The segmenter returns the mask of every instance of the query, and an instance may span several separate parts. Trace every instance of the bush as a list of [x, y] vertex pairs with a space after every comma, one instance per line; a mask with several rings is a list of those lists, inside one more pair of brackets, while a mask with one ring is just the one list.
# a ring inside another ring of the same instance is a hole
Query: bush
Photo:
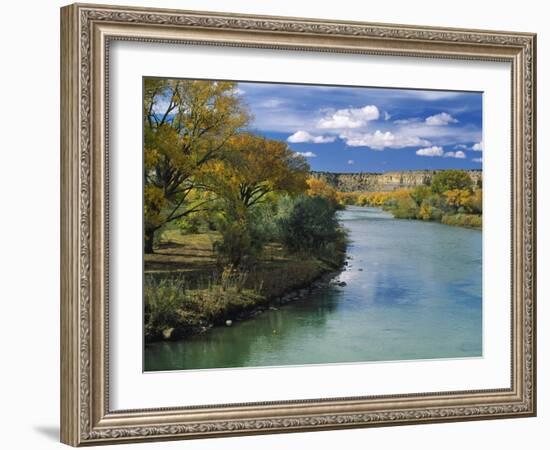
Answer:
[[398, 198], [395, 202], [395, 206], [393, 206], [391, 211], [395, 218], [404, 219], [412, 219], [416, 218], [419, 210], [414, 199], [410, 198]]
[[274, 240], [278, 234], [278, 225], [275, 216], [275, 206], [269, 203], [257, 205], [244, 212], [240, 217], [236, 214], [229, 217], [220, 218], [217, 228], [222, 237], [221, 241], [215, 244], [214, 249], [218, 254], [220, 260], [223, 265], [229, 265], [247, 267], [251, 265], [258, 257], [267, 243]]
[[255, 258], [261, 251], [262, 247], [262, 243], [253, 240], [251, 231], [246, 220], [244, 218], [235, 220], [222, 220], [218, 227], [222, 239], [214, 244], [214, 248], [222, 265], [230, 264], [237, 267], [250, 265]]
[[195, 234], [199, 232], [199, 228], [201, 223], [201, 220], [198, 214], [192, 214], [188, 216], [180, 219], [176, 221], [176, 225], [182, 234]]
[[236, 270], [231, 267], [226, 267], [220, 275], [212, 278], [200, 288], [188, 289], [183, 278], [157, 278], [146, 275], [144, 285], [145, 303], [144, 326], [147, 339], [162, 337], [162, 332], [168, 328], [178, 328], [175, 336], [192, 332], [198, 328], [212, 323], [216, 324], [223, 323], [225, 319], [264, 300], [258, 289], [248, 289], [244, 287], [248, 274]]
[[173, 327], [179, 322], [179, 311], [182, 305], [185, 291], [184, 280], [165, 279], [157, 280], [152, 277], [145, 276], [144, 295], [145, 300], [144, 311], [144, 324], [146, 334], [152, 334], [166, 327]]
[[269, 203], [262, 203], [257, 205], [247, 212], [246, 219], [249, 231], [253, 240], [258, 243], [261, 243], [262, 246], [269, 242], [274, 241], [277, 237], [279, 232], [276, 217], [277, 208], [275, 204]]
[[431, 220], [433, 207], [429, 204], [423, 203], [421, 206], [417, 216], [418, 219], [426, 221]]
[[449, 225], [476, 228], [482, 228], [482, 216], [473, 214], [455, 214], [453, 215], [444, 215], [441, 219], [441, 223]]
[[358, 196], [356, 204], [358, 205], [356, 206], [370, 206], [370, 202], [369, 198], [366, 194], [362, 194]]
[[482, 214], [483, 209], [482, 206], [482, 189], [478, 188], [464, 203], [464, 207], [471, 213], [476, 214]]
[[316, 255], [328, 244], [342, 237], [343, 233], [340, 229], [336, 216], [336, 208], [326, 199], [319, 196], [312, 197], [304, 196], [300, 196], [295, 199], [291, 207], [287, 210], [288, 214], [279, 217], [280, 237], [286, 248], [292, 252], [306, 251]]

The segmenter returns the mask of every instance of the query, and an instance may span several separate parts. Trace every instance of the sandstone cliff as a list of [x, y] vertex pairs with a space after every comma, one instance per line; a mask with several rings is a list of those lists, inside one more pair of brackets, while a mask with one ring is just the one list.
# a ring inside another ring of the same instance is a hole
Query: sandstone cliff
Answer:
[[[433, 176], [439, 171], [437, 170], [416, 170], [414, 171], [400, 171], [381, 173], [370, 173], [366, 172], [352, 173], [312, 172], [312, 176], [323, 180], [341, 192], [368, 191], [392, 191], [396, 189], [414, 187], [418, 185], [429, 185]], [[476, 186], [480, 185], [482, 181], [482, 170], [465, 170], [469, 174]]]

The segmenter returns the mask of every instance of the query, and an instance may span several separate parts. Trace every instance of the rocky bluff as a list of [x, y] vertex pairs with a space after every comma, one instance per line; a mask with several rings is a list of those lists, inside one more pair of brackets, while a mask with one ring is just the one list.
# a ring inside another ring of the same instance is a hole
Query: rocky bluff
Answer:
[[[409, 188], [421, 185], [430, 185], [433, 177], [440, 170], [415, 170], [411, 171], [400, 171], [381, 173], [371, 173], [367, 172], [351, 173], [312, 172], [313, 177], [321, 179], [339, 191], [344, 192], [367, 191], [379, 191], [386, 192], [401, 188]], [[468, 173], [475, 185], [481, 185], [482, 179], [482, 170], [464, 170]]]

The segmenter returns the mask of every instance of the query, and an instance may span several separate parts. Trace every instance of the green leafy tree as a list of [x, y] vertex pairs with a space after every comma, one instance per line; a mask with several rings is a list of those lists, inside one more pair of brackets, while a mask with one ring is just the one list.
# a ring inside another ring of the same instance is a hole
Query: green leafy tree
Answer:
[[235, 266], [249, 265], [261, 251], [265, 242], [270, 238], [263, 215], [265, 205], [272, 196], [284, 193], [293, 195], [304, 192], [307, 188], [306, 180], [309, 172], [309, 166], [304, 158], [296, 155], [285, 142], [272, 140], [246, 133], [241, 133], [231, 138], [228, 144], [228, 151], [224, 160], [219, 160], [210, 165], [205, 182], [223, 203], [223, 218], [218, 225], [222, 236], [222, 242], [217, 245], [217, 251], [229, 263]]
[[432, 190], [428, 186], [424, 185], [419, 185], [414, 188], [410, 194], [410, 197], [413, 199], [417, 206], [421, 207], [420, 206], [424, 200], [428, 198], [432, 194]]
[[303, 195], [296, 198], [288, 213], [288, 215], [280, 219], [281, 235], [284, 245], [291, 251], [295, 252], [304, 251], [314, 253], [319, 252], [323, 247], [341, 237], [341, 231], [336, 216], [336, 210], [329, 200], [324, 197], [318, 196], [307, 196]]
[[460, 190], [465, 189], [471, 190], [473, 183], [471, 178], [466, 171], [450, 169], [439, 172], [435, 174], [432, 180], [431, 188], [434, 193], [441, 194], [446, 191], [456, 189]]

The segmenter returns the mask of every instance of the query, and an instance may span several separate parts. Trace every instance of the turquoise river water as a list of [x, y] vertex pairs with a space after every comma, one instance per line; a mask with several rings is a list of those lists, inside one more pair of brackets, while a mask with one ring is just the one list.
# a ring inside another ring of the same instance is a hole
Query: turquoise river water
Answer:
[[389, 214], [375, 208], [349, 207], [339, 214], [341, 223], [349, 230], [350, 244], [348, 248], [349, 264], [337, 277], [345, 286], [331, 285], [313, 292], [309, 297], [266, 312], [253, 319], [235, 323], [230, 327], [217, 327], [204, 334], [174, 342], [160, 342], [146, 345], [143, 365], [146, 371], [266, 366], [465, 357], [482, 356], [482, 235], [481, 231], [443, 225], [438, 223], [395, 219]]

